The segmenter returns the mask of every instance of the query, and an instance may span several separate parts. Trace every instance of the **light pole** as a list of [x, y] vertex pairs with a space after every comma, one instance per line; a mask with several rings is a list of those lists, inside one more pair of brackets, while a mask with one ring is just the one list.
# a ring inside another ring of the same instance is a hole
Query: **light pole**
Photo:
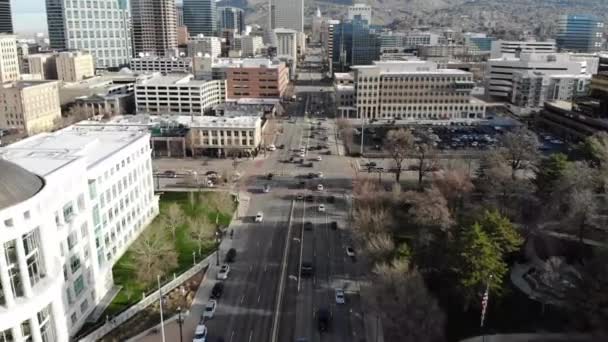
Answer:
[[219, 213], [216, 213], [216, 242], [218, 243], [216, 255], [216, 266], [219, 266], [220, 264], [220, 259], [219, 255], [220, 255], [221, 236], [219, 224]]
[[179, 307], [177, 308], [178, 312], [178, 321], [180, 337], [180, 342], [183, 342], [182, 326], [183, 324], [182, 315], [182, 311], [181, 307]]
[[192, 252], [193, 260], [193, 265], [197, 264], [196, 263], [196, 252], [194, 251]]
[[362, 117], [361, 135], [360, 152], [361, 157], [363, 156], [364, 138], [365, 120], [366, 119]]

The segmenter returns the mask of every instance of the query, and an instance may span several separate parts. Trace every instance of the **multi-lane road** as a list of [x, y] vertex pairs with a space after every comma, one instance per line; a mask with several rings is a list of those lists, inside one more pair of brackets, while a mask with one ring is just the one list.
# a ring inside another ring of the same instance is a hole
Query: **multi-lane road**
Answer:
[[[293, 120], [282, 120], [283, 132], [276, 138], [275, 145], [285, 147], [269, 154], [266, 158], [255, 162], [243, 185], [250, 194], [249, 206], [247, 215], [251, 218], [235, 229], [235, 236], [231, 246], [237, 249], [237, 258], [233, 264], [214, 318], [206, 322], [209, 333], [209, 341], [243, 342], [290, 341], [358, 341], [364, 336], [360, 300], [358, 294], [358, 281], [362, 279], [366, 268], [360, 258], [351, 258], [346, 255], [346, 247], [352, 245], [348, 224], [348, 212], [350, 208], [349, 191], [353, 173], [346, 158], [339, 155], [338, 144], [335, 138], [335, 128], [331, 120], [321, 121], [321, 125], [317, 125], [316, 114], [329, 106], [329, 97], [325, 91], [307, 89], [296, 94], [303, 99], [286, 108]], [[323, 333], [318, 332], [316, 314], [319, 308], [328, 308], [332, 316], [330, 331]], [[299, 163], [287, 162], [301, 147], [307, 148], [306, 163], [321, 154], [322, 160], [313, 162], [313, 167], [306, 167]], [[300, 277], [300, 265], [304, 258], [311, 259], [315, 273], [309, 277]], [[346, 304], [336, 304], [335, 293], [336, 288], [345, 289]], [[328, 145], [331, 155], [307, 149], [317, 145]], [[264, 212], [264, 221], [256, 224], [252, 218], [258, 212]], [[313, 201], [296, 200], [297, 194], [313, 195]], [[323, 172], [323, 178], [306, 178], [310, 172]], [[312, 223], [312, 230], [303, 229], [306, 222]], [[320, 212], [318, 208], [323, 202], [326, 212]], [[261, 190], [267, 185], [271, 189], [268, 194]], [[318, 184], [323, 184], [324, 190], [317, 191]], [[331, 222], [337, 222], [337, 229], [332, 229]], [[312, 126], [317, 133], [311, 138]], [[272, 179], [268, 179], [267, 173], [273, 173]], [[307, 111], [313, 119], [304, 116]]]

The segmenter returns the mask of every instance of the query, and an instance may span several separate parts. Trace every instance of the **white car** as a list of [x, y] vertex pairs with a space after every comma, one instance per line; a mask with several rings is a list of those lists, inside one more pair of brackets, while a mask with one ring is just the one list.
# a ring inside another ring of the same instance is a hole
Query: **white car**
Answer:
[[304, 158], [305, 157], [305, 153], [304, 152], [300, 152], [299, 156], [300, 158]]
[[270, 187], [267, 183], [264, 187], [263, 192], [265, 193], [269, 193], [270, 191]]
[[276, 146], [274, 144], [270, 144], [272, 145], [269, 145], [267, 149], [270, 151], [274, 151], [276, 150]]
[[316, 159], [318, 161], [322, 161], [322, 157], [321, 156], [317, 156]]
[[318, 207], [318, 211], [321, 212], [325, 212], [325, 208], [324, 204], [320, 204]]
[[215, 186], [213, 182], [214, 181], [208, 180], [207, 181], [207, 187], [213, 188]]
[[345, 302], [345, 296], [344, 291], [340, 289], [336, 289], [335, 292], [335, 300], [337, 304], [344, 304]]
[[205, 325], [203, 324], [199, 324], [196, 328], [195, 333], [193, 338], [193, 342], [206, 342], [207, 334], [207, 329]]
[[353, 248], [352, 247], [348, 247], [347, 246], [346, 251], [347, 256], [351, 257], [355, 257], [355, 252]]
[[229, 265], [225, 264], [223, 264], [220, 268], [220, 269], [217, 275], [217, 279], [222, 280], [226, 280], [230, 271], [230, 269]]
[[318, 178], [323, 178], [324, 177], [323, 172], [318, 172], [317, 175]]
[[317, 190], [319, 191], [323, 191], [324, 189], [323, 185], [322, 184], [318, 184], [317, 186]]
[[263, 220], [263, 214], [262, 212], [258, 212], [255, 217], [255, 222], [262, 222]]
[[209, 300], [209, 301], [205, 307], [202, 317], [205, 319], [209, 319], [213, 318], [214, 314], [216, 310], [217, 305], [217, 301], [212, 299], [213, 300]]

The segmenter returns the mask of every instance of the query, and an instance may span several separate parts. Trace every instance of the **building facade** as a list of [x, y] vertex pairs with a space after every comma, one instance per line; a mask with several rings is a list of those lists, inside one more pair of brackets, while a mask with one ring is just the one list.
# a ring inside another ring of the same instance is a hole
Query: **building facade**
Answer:
[[244, 10], [240, 8], [234, 7], [218, 7], [217, 10], [218, 23], [218, 27], [219, 31], [226, 29], [231, 30], [235, 30], [239, 34], [243, 34], [245, 31]]
[[333, 32], [332, 57], [332, 71], [347, 72], [352, 65], [369, 65], [380, 59], [380, 52], [381, 44], [380, 35], [369, 25], [367, 21], [355, 18], [354, 20], [346, 21], [335, 26]]
[[5, 83], [19, 80], [20, 76], [20, 70], [17, 49], [16, 38], [14, 35], [4, 34], [0, 34], [0, 83]]
[[290, 72], [290, 78], [295, 79], [297, 64], [298, 48], [297, 41], [298, 37], [298, 33], [296, 30], [288, 29], [274, 29], [274, 34], [276, 35], [277, 45], [276, 43], [277, 53], [277, 57], [285, 61], [288, 66], [289, 64]]
[[76, 82], [95, 75], [94, 59], [90, 53], [82, 51], [63, 51], [65, 52], [60, 52], [56, 58], [56, 66], [58, 79], [67, 82]]
[[61, 116], [61, 111], [58, 92], [58, 81], [17, 81], [0, 86], [0, 97], [5, 106], [0, 106], [0, 127], [10, 129], [17, 129], [30, 135], [50, 130], [54, 128], [56, 122]]
[[443, 121], [466, 120], [477, 120], [485, 118], [485, 104], [469, 96], [474, 86], [473, 77], [471, 73], [455, 69], [438, 69], [436, 63], [425, 61], [389, 61], [385, 62], [376, 62], [372, 65], [366, 66], [354, 66], [355, 102], [356, 111], [351, 116], [360, 119], [399, 119], [416, 121], [423, 120], [439, 120]]
[[602, 50], [602, 42], [604, 27], [604, 23], [600, 21], [597, 17], [590, 15], [576, 15], [563, 15], [558, 18], [556, 40], [558, 48], [563, 51], [584, 52], [595, 52]]
[[198, 36], [191, 38], [187, 45], [187, 55], [190, 57], [203, 56], [208, 55], [213, 58], [220, 57], [222, 52], [222, 43], [220, 38], [211, 36], [198, 35]]
[[194, 80], [192, 75], [169, 75], [167, 76], [158, 76], [138, 82], [135, 86], [135, 90], [136, 112], [144, 114], [164, 114], [203, 115], [211, 110], [214, 105], [225, 102], [226, 94], [226, 86], [224, 80], [212, 80], [208, 81]]
[[241, 52], [244, 57], [254, 57], [260, 54], [264, 46], [263, 42], [263, 38], [260, 36], [243, 36], [240, 38], [241, 46]]
[[221, 68], [225, 69], [226, 75], [226, 99], [249, 98], [275, 98], [280, 99], [283, 95], [289, 82], [289, 71], [285, 64], [281, 62], [264, 59], [249, 59], [231, 60], [227, 60], [214, 64], [214, 68]]
[[207, 36], [216, 36], [218, 31], [217, 28], [217, 14], [215, 0], [183, 0], [184, 24], [188, 29], [191, 36], [196, 36], [200, 34]]
[[129, 67], [132, 71], [141, 73], [142, 72], [181, 73], [190, 73], [192, 70], [192, 59], [188, 57], [144, 57], [142, 58], [134, 58], [130, 60]]
[[154, 194], [148, 132], [85, 128], [73, 126], [57, 132], [40, 134], [10, 145], [0, 150], [0, 167], [2, 171], [0, 197], [0, 241], [3, 251], [0, 260], [0, 278], [4, 292], [0, 304], [0, 336], [6, 341], [68, 341], [84, 325], [86, 318], [113, 285], [112, 267], [133, 241], [158, 213], [158, 199]]
[[491, 43], [491, 49], [490, 58], [511, 57], [515, 57], [523, 53], [553, 53], [557, 52], [557, 46], [555, 41], [514, 41], [496, 40]]
[[54, 53], [43, 53], [39, 54], [32, 54], [27, 56], [28, 73], [32, 74], [39, 75], [46, 80], [54, 80], [58, 79], [56, 59], [57, 55]]
[[134, 55], [142, 57], [147, 54], [150, 55], [160, 56], [173, 55], [177, 47], [177, 20], [175, 2], [174, 0], [130, 0], [132, 19], [132, 27], [133, 47]]
[[48, 30], [51, 48], [59, 50], [86, 50], [92, 54], [97, 68], [118, 67], [126, 65], [132, 55], [130, 14], [129, 9], [125, 1], [107, 0], [92, 0], [87, 2], [63, 0], [47, 0], [46, 5]]
[[270, 29], [278, 29], [278, 28], [294, 30], [298, 32], [304, 32], [304, 0], [270, 0], [269, 22]]
[[365, 20], [369, 24], [371, 24], [372, 20], [372, 10], [371, 6], [364, 4], [358, 3], [348, 7], [347, 13], [347, 17], [350, 21], [358, 17], [361, 20]]
[[12, 34], [13, 32], [12, 16], [10, 0], [0, 0], [0, 33], [5, 33]]

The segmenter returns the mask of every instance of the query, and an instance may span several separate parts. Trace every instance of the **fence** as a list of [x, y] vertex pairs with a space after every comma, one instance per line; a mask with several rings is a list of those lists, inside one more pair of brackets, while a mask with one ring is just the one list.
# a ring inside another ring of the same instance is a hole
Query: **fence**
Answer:
[[[100, 340], [100, 339], [150, 305], [159, 301], [159, 291], [156, 290], [136, 304], [130, 307], [118, 315], [111, 321], [107, 321], [104, 325], [88, 334], [85, 336], [78, 339], [79, 342], [92, 342]], [[161, 287], [162, 293], [166, 294], [168, 293], [193, 276], [208, 266], [211, 260], [217, 256], [213, 253], [191, 268]]]

